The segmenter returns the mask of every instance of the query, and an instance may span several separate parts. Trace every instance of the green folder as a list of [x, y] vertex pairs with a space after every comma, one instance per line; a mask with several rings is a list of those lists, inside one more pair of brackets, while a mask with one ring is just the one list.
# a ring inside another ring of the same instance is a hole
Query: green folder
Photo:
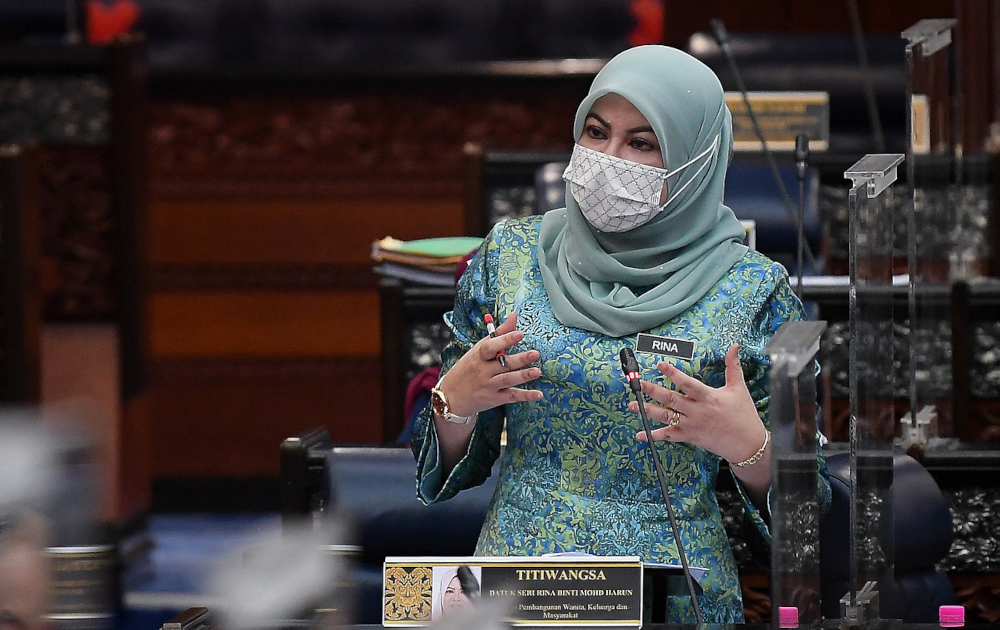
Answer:
[[392, 247], [391, 251], [395, 251], [403, 253], [440, 257], [464, 256], [480, 246], [484, 239], [476, 237], [441, 237], [406, 241], [399, 241], [400, 245]]

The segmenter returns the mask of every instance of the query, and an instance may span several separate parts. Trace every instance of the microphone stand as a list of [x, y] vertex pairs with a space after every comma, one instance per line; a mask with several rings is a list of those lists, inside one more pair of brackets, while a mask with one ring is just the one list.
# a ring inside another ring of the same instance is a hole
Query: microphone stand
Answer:
[[805, 133], [799, 133], [796, 138], [795, 155], [799, 197], [798, 214], [797, 255], [797, 288], [796, 293], [801, 301], [803, 297], [803, 257], [805, 241], [804, 230], [804, 214], [805, 182], [807, 171], [807, 164], [809, 153], [809, 140]]
[[885, 153], [885, 139], [881, 124], [873, 83], [872, 76], [865, 46], [863, 32], [856, 0], [848, 0], [847, 2], [854, 42], [859, 63], [862, 73], [866, 103], [876, 145], [876, 152]]
[[643, 425], [657, 477], [659, 487], [665, 503], [672, 532], [686, 582], [687, 588], [694, 610], [697, 624], [703, 624], [703, 620], [690, 571], [681, 541], [680, 536], [657, 449], [653, 438], [651, 425], [647, 415], [642, 397], [638, 363], [632, 350], [626, 347], [621, 350], [620, 357], [623, 371], [626, 375], [631, 389], [637, 401], [640, 417]]
[[[800, 233], [802, 232], [802, 227], [788, 192], [781, 178], [775, 159], [768, 147], [755, 113], [749, 100], [748, 92], [731, 51], [728, 40], [728, 34], [723, 22], [718, 19], [711, 19], [710, 26], [713, 36], [720, 47], [736, 82], [744, 102], [755, 133], [761, 144], [763, 154], [778, 188], [787, 211]], [[804, 243], [804, 253], [808, 258], [811, 268], [818, 269], [814, 255], [808, 243]]]

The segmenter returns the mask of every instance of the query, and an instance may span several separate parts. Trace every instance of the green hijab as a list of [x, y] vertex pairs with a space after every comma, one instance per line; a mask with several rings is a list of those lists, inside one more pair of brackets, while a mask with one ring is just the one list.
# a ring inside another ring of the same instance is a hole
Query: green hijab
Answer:
[[589, 93], [577, 110], [573, 138], [580, 140], [586, 118], [597, 98], [613, 92], [629, 100], [648, 120], [660, 144], [665, 167], [670, 171], [708, 149], [719, 135], [718, 149], [707, 158], [710, 162], [699, 174], [700, 160], [667, 179], [668, 192], [685, 187], [652, 221], [624, 233], [601, 233], [585, 220], [567, 185], [566, 208], [547, 212], [542, 219], [538, 252], [540, 270], [556, 318], [565, 325], [619, 337], [654, 328], [681, 313], [702, 297], [748, 251], [741, 243], [746, 232], [731, 210], [722, 203], [726, 173], [732, 150], [732, 122], [720, 82], [708, 67], [684, 52], [670, 47], [649, 45], [629, 49], [614, 57], [596, 76]]

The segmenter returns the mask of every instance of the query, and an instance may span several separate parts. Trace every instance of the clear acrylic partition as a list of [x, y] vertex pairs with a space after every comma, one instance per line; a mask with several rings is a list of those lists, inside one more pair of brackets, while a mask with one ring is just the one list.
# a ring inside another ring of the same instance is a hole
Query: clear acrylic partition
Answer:
[[901, 34], [906, 41], [908, 142], [907, 147], [907, 197], [904, 201], [905, 231], [897, 244], [898, 258], [905, 256], [908, 279], [905, 325], [900, 329], [906, 340], [900, 363], [902, 374], [900, 397], [908, 400], [908, 412], [902, 419], [901, 435], [904, 449], [919, 458], [925, 449], [941, 435], [953, 433], [951, 319], [948, 297], [951, 280], [968, 278], [975, 270], [985, 241], [985, 229], [977, 225], [984, 216], [972, 200], [965, 204], [965, 182], [961, 138], [961, 101], [957, 47], [951, 42], [956, 19], [920, 20]]
[[897, 178], [897, 167], [905, 160], [902, 154], [876, 154], [865, 156], [844, 173], [853, 183], [849, 195], [849, 314], [850, 338], [849, 363], [851, 516], [849, 589], [841, 601], [841, 614], [845, 622], [864, 624], [875, 619], [891, 619], [893, 610], [888, 591], [880, 585], [893, 583], [892, 504], [891, 500], [893, 445], [895, 429], [894, 395], [893, 242], [894, 191], [891, 185]]
[[817, 490], [817, 396], [815, 358], [826, 322], [800, 322], [785, 323], [766, 346], [765, 352], [771, 360], [769, 422], [772, 435], [771, 533], [772, 537], [771, 574], [772, 613], [774, 627], [779, 627], [779, 609], [794, 607], [800, 623], [820, 621], [819, 536], [820, 509]]

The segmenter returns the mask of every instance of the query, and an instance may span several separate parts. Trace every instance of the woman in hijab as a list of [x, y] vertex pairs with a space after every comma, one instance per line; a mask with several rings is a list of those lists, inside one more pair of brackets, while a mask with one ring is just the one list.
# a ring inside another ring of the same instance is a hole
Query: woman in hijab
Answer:
[[[789, 287], [786, 269], [742, 245], [744, 229], [722, 199], [732, 144], [731, 117], [718, 79], [705, 65], [678, 49], [644, 45], [619, 54], [599, 72], [577, 112], [573, 129], [576, 144], [567, 170], [567, 208], [496, 225], [459, 281], [454, 310], [445, 316], [454, 338], [444, 352], [444, 373], [414, 430], [412, 445], [418, 464], [418, 494], [425, 503], [441, 501], [484, 481], [501, 455], [500, 480], [475, 550], [478, 555], [511, 556], [573, 551], [605, 555], [639, 555], [647, 562], [680, 562], [636, 407], [620, 372], [619, 350], [635, 346], [637, 332], [691, 343], [691, 356], [639, 354], [643, 393], [655, 402], [648, 407], [663, 464], [688, 563], [707, 568], [698, 602], [706, 622], [737, 622], [744, 619], [736, 567], [714, 493], [721, 463], [734, 475], [751, 518], [766, 537], [766, 498], [770, 482], [766, 343], [784, 322], [804, 318], [802, 306]], [[691, 605], [671, 606], [676, 621], [693, 621]], [[492, 337], [483, 321], [488, 314], [501, 322]], [[507, 449], [499, 449], [506, 417]], [[821, 482], [821, 499], [828, 501], [828, 486]]]
[[452, 612], [469, 606], [481, 594], [478, 580], [470, 567], [463, 565], [456, 567], [451, 567], [443, 571], [438, 584], [439, 594], [437, 605], [440, 611], [439, 616], [447, 616]]

